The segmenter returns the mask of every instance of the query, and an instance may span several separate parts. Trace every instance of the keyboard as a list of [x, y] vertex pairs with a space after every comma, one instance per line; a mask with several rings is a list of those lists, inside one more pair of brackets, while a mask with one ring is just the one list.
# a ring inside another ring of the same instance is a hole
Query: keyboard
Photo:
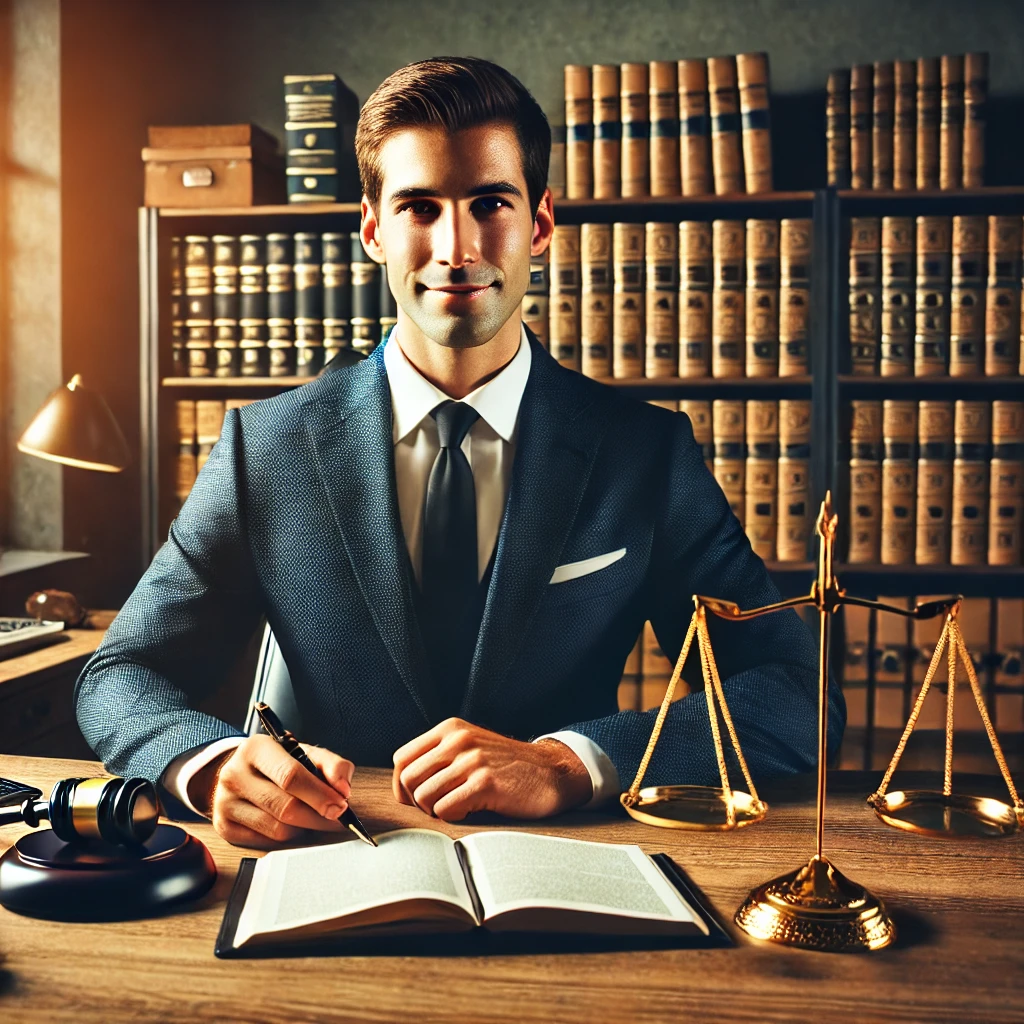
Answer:
[[13, 780], [0, 777], [0, 806], [20, 804], [27, 799], [38, 799], [41, 795], [41, 791], [37, 788]]
[[65, 623], [57, 621], [40, 621], [32, 618], [0, 617], [0, 659], [14, 655], [44, 644], [54, 639], [54, 635], [64, 630]]

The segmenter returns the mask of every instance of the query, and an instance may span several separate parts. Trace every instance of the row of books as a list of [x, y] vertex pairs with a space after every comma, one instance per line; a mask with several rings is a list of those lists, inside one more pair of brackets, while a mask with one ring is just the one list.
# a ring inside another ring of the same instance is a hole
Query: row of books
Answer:
[[550, 179], [553, 195], [572, 199], [772, 192], [772, 174], [768, 58], [766, 53], [749, 53], [733, 56], [638, 63], [564, 66], [565, 136], [554, 130]]
[[257, 399], [230, 398], [225, 400], [176, 400], [175, 405], [176, 467], [174, 492], [178, 508], [188, 496], [199, 472], [220, 436], [227, 409], [244, 407]]
[[903, 376], [969, 375], [1014, 376], [1023, 373], [1021, 296], [1024, 267], [1024, 222], [1020, 215], [966, 216], [929, 216], [910, 217], [856, 217], [850, 219], [849, 276], [849, 331], [851, 371], [859, 375]]
[[340, 142], [338, 108], [340, 80], [336, 74], [318, 75], [288, 75], [284, 77], [287, 194], [289, 202], [336, 202], [339, 197], [338, 177]]
[[850, 441], [850, 536], [848, 558], [849, 563], [989, 565], [1020, 565], [1024, 516], [1024, 401], [852, 401]]
[[952, 189], [984, 185], [985, 107], [988, 89], [989, 60], [987, 52], [860, 64], [831, 72], [827, 85], [826, 127], [828, 184], [840, 188], [891, 190]]

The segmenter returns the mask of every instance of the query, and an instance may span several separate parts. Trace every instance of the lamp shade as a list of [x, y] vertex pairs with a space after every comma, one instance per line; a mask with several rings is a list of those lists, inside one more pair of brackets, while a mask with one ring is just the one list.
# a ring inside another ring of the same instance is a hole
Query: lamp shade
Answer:
[[79, 374], [75, 374], [68, 383], [52, 392], [17, 442], [18, 449], [25, 453], [62, 464], [106, 472], [120, 472], [130, 463], [130, 453], [124, 435], [106, 402], [99, 393], [84, 386]]

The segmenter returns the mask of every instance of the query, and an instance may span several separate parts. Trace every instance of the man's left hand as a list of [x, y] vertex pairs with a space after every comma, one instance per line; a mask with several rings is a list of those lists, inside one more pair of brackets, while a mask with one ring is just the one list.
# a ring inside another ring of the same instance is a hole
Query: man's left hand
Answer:
[[459, 821], [469, 813], [485, 810], [516, 818], [543, 818], [583, 804], [592, 796], [592, 783], [586, 767], [565, 744], [550, 738], [533, 743], [514, 740], [457, 718], [450, 718], [398, 749], [394, 755], [393, 792], [399, 803], [412, 804], [445, 821]]

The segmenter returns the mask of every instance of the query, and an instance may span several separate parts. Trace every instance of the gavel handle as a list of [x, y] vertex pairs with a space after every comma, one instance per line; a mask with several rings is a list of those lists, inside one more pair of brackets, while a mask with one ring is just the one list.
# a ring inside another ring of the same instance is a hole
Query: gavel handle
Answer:
[[33, 827], [37, 827], [41, 820], [49, 820], [49, 802], [45, 800], [29, 800], [24, 801], [21, 805], [0, 808], [0, 826], [16, 823], [26, 823]]

